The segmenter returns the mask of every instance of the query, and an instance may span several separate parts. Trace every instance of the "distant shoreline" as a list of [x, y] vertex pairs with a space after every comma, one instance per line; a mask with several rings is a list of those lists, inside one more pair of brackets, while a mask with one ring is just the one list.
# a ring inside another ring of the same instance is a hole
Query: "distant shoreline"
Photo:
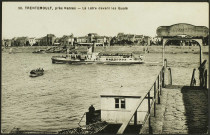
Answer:
[[[140, 53], [144, 53], [145, 46], [130, 46], [126, 45], [128, 46], [105, 46], [107, 47], [97, 46], [95, 49], [96, 52], [129, 52]], [[171, 54], [180, 53], [192, 53], [199, 54], [199, 46], [166, 46], [165, 49], [165, 53], [173, 53]], [[10, 47], [4, 48], [3, 48], [2, 52], [9, 53], [10, 49], [10, 48], [14, 48], [11, 50], [15, 53], [31, 53], [37, 50], [42, 49], [46, 49], [52, 47], [57, 47], [55, 46], [25, 46], [21, 47]], [[148, 46], [148, 52], [151, 53], [162, 53], [162, 46]], [[203, 53], [205, 54], [209, 54], [209, 46], [203, 46], [202, 49]], [[78, 50], [86, 50], [87, 47], [81, 46], [80, 47], [79, 45]]]

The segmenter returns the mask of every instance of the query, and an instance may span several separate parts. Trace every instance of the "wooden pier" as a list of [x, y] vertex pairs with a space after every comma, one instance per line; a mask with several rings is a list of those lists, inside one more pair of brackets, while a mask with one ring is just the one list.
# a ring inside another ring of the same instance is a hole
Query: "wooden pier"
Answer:
[[[172, 85], [162, 89], [161, 102], [161, 104], [156, 105], [156, 117], [151, 117], [151, 123], [150, 125], [152, 129], [151, 129], [150, 133], [155, 134], [193, 134], [191, 133], [203, 134], [207, 133], [208, 127], [208, 99], [204, 89], [198, 86], [189, 87], [185, 86], [174, 86]], [[148, 134], [149, 130], [148, 123], [141, 129], [140, 134]]]
[[[160, 96], [162, 92], [162, 88], [164, 85], [164, 67], [162, 67], [158, 75], [155, 79], [154, 83], [151, 88], [150, 88], [148, 92], [144, 93], [143, 95], [136, 104], [132, 111], [130, 113], [126, 118], [126, 119], [123, 123], [119, 130], [118, 130], [117, 134], [123, 134], [130, 122], [133, 117], [134, 117], [134, 125], [137, 125], [137, 111], [143, 102], [144, 100], [148, 100], [148, 109], [147, 113], [145, 117], [145, 119], [142, 124], [142, 127], [144, 127], [148, 120], [149, 125], [151, 125], [151, 110], [155, 111], [154, 112], [153, 114], [155, 117], [156, 113], [156, 104], [160, 104]], [[148, 127], [150, 127], [149, 129], [152, 127], [150, 126]], [[153, 93], [153, 95], [150, 94]], [[154, 108], [154, 109], [151, 108], [155, 107]]]
[[[206, 60], [203, 61], [202, 56], [202, 38], [208, 35], [208, 28], [203, 26], [195, 26], [188, 24], [181, 23], [168, 26], [161, 26], [157, 28], [157, 35], [163, 38], [162, 54], [162, 58], [163, 66], [157, 78], [154, 82], [151, 89], [141, 97], [136, 105], [121, 126], [117, 133], [118, 134], [123, 134], [128, 126], [133, 116], [135, 121], [137, 112], [137, 111], [143, 101], [147, 99], [148, 101], [148, 111], [139, 133], [142, 134], [178, 134], [195, 133], [204, 134], [208, 132], [208, 89], [207, 85], [208, 80], [207, 77], [208, 75], [206, 67]], [[189, 82], [189, 86], [183, 86], [173, 85], [172, 74], [171, 68], [167, 66], [167, 61], [165, 58], [165, 47], [168, 41], [171, 40], [192, 41], [196, 41], [199, 45], [200, 53], [200, 57], [199, 62], [200, 66], [198, 67], [199, 73], [199, 86], [195, 86], [195, 69], [193, 69], [192, 79]], [[165, 82], [166, 76], [168, 76], [168, 86]], [[153, 95], [150, 94], [154, 88]], [[168, 71], [168, 75], [166, 75], [166, 71]], [[179, 36], [181, 35], [188, 35], [186, 36]]]
[[[189, 82], [189, 86], [177, 85], [172, 85], [172, 75], [171, 68], [166, 68], [167, 62], [165, 62], [165, 65], [161, 70], [152, 87], [144, 97], [140, 99], [136, 106], [130, 114], [126, 121], [121, 125], [117, 133], [118, 134], [123, 134], [129, 127], [129, 123], [132, 117], [136, 118], [136, 110], [140, 107], [143, 100], [148, 100], [148, 111], [144, 121], [140, 130], [139, 129], [139, 134], [188, 134], [195, 133], [199, 134], [203, 133], [207, 133], [208, 129], [208, 100], [207, 77], [207, 70], [203, 67], [205, 67], [205, 60], [198, 69], [203, 69], [201, 72], [206, 71], [202, 74], [200, 74], [200, 79], [202, 79], [201, 83], [197, 86], [190, 86], [190, 79]], [[166, 84], [165, 76], [168, 76], [167, 85]], [[150, 95], [151, 91], [155, 91], [152, 93], [155, 95]]]

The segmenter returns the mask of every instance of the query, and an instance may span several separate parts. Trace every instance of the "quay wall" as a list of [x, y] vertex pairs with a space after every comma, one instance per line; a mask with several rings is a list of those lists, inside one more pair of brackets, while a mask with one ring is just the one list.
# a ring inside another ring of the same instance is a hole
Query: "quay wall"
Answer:
[[[104, 47], [100, 46], [97, 46], [95, 49], [96, 52], [133, 52], [140, 53], [144, 52], [145, 47], [143, 46], [108, 46]], [[165, 49], [165, 53], [199, 53], [199, 46], [166, 46]], [[22, 47], [13, 47], [4, 48], [3, 47], [2, 52], [9, 52], [10, 50], [10, 48], [14, 48], [13, 49], [12, 51], [16, 53], [31, 53], [34, 51], [41, 49], [47, 49], [52, 47], [50, 46], [27, 46]], [[162, 53], [162, 46], [148, 46], [148, 49], [149, 53]], [[203, 52], [208, 54], [209, 52], [208, 48], [210, 47], [208, 46], [203, 46], [202, 50]], [[76, 49], [81, 50], [86, 50], [87, 48], [88, 47], [80, 46]]]
[[[116, 52], [114, 51], [119, 52], [140, 52], [140, 53], [144, 52], [145, 47], [143, 46], [112, 46], [104, 48], [102, 47], [96, 47], [95, 51], [101, 51], [103, 52], [105, 51]], [[166, 46], [165, 49], [165, 53], [199, 53], [199, 46]], [[162, 46], [148, 46], [148, 49], [149, 53], [162, 53]], [[202, 51], [204, 52], [202, 53], [206, 53], [210, 52], [208, 50], [208, 46], [203, 46]]]
[[17, 53], [32, 53], [34, 51], [41, 49], [46, 49], [51, 47], [47, 46], [24, 46], [22, 47], [11, 47], [3, 48], [2, 51], [3, 52], [9, 53], [10, 52], [10, 48], [12, 48], [12, 52]]

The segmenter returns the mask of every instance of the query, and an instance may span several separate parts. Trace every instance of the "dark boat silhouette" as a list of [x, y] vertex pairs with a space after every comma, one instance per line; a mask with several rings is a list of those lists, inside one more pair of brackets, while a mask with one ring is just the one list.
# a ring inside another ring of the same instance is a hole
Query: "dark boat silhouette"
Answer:
[[29, 76], [31, 77], [35, 77], [42, 76], [44, 74], [44, 70], [39, 68], [40, 69], [36, 69], [32, 70], [31, 71]]

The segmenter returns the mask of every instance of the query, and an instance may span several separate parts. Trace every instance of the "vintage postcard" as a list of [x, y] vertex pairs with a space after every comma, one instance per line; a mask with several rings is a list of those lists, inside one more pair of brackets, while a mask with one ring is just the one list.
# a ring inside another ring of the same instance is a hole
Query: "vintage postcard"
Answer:
[[28, 134], [97, 134], [103, 133], [122, 134], [126, 133], [135, 134], [203, 134], [208, 133], [208, 118], [209, 60], [209, 4], [205, 2], [57, 2], [10, 2], [2, 1], [2, 32], [1, 51], [2, 55], [1, 120], [1, 133]]

